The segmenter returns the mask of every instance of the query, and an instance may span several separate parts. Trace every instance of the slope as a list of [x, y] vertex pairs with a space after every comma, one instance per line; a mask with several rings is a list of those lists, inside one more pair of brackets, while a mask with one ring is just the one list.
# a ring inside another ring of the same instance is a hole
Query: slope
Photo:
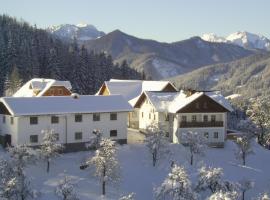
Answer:
[[235, 61], [226, 63], [218, 64], [207, 66], [189, 73], [174, 77], [170, 79], [177, 87], [183, 88], [191, 88], [207, 90], [213, 89], [216, 90], [222, 90], [226, 95], [235, 94], [242, 94], [245, 98], [249, 98], [254, 97], [261, 95], [266, 95], [270, 94], [270, 53], [266, 53], [262, 54], [254, 55]]
[[172, 43], [163, 43], [152, 40], [140, 39], [124, 33], [118, 30], [116, 30], [100, 38], [94, 40], [86, 41], [85, 45], [89, 50], [106, 52], [111, 55], [115, 60], [115, 62], [120, 62], [124, 60], [127, 60], [131, 67], [145, 74], [147, 79], [153, 79], [157, 80], [170, 77], [189, 72], [202, 66], [208, 65], [216, 63], [227, 62], [234, 60], [256, 53], [255, 51], [248, 50], [232, 44], [218, 43], [213, 43], [205, 41], [198, 37], [194, 37], [183, 41]]

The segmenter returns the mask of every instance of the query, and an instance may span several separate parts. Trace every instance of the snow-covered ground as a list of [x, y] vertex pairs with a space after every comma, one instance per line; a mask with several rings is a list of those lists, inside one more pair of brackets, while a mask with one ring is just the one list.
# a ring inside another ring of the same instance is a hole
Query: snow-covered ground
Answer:
[[[238, 181], [245, 177], [255, 181], [255, 187], [246, 193], [248, 198], [247, 199], [258, 196], [258, 194], [270, 190], [270, 176], [269, 172], [270, 166], [270, 151], [266, 150], [255, 144], [254, 147], [255, 154], [247, 158], [247, 166], [243, 167], [235, 158], [234, 154], [235, 146], [231, 141], [226, 143], [225, 148], [215, 148], [207, 149], [206, 156], [197, 160], [194, 167], [190, 167], [188, 163], [188, 157], [185, 148], [180, 145], [174, 144], [170, 146], [174, 153], [172, 156], [168, 156], [166, 161], [164, 161], [156, 167], [152, 167], [148, 152], [144, 144], [133, 144], [120, 146], [118, 152], [118, 157], [120, 161], [122, 177], [122, 181], [119, 186], [115, 188], [110, 186], [108, 188], [107, 199], [117, 199], [122, 195], [132, 192], [136, 193], [136, 199], [141, 200], [149, 200], [153, 199], [153, 188], [159, 186], [167, 175], [170, 169], [170, 165], [171, 157], [179, 164], [185, 166], [191, 178], [193, 183], [196, 181], [197, 169], [203, 162], [207, 165], [224, 168], [225, 179], [233, 181]], [[51, 166], [51, 170], [49, 174], [46, 173], [46, 167], [45, 163], [41, 161], [34, 166], [30, 166], [27, 170], [27, 175], [32, 178], [32, 182], [33, 188], [41, 191], [42, 195], [39, 199], [43, 200], [48, 199], [53, 200], [58, 198], [54, 194], [55, 189], [58, 182], [63, 176], [64, 172], [73, 178], [76, 183], [79, 198], [83, 200], [90, 199], [100, 199], [101, 189], [97, 180], [92, 177], [88, 169], [82, 170], [79, 169], [80, 164], [89, 156], [94, 152], [78, 152], [65, 154], [58, 158]], [[0, 154], [3, 157], [5, 154], [2, 150]]]

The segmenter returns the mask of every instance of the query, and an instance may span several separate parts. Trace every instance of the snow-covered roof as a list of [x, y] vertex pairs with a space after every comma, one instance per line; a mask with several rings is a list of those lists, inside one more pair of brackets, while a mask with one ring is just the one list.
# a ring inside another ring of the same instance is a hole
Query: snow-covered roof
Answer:
[[2, 102], [13, 116], [18, 116], [41, 115], [65, 114], [78, 113], [91, 113], [114, 112], [128, 112], [133, 110], [130, 104], [120, 95], [101, 96], [89, 95], [81, 95], [74, 99], [74, 96], [50, 96], [35, 98], [37, 97], [6, 97], [0, 98], [0, 102]]
[[189, 104], [200, 97], [204, 95], [206, 95], [222, 106], [229, 111], [233, 111], [233, 109], [228, 100], [222, 95], [218, 92], [196, 92], [193, 94], [189, 96], [188, 96], [182, 91], [181, 90], [181, 94], [176, 97], [169, 107], [169, 112], [175, 113]]
[[144, 94], [158, 112], [166, 112], [175, 113], [203, 95], [206, 95], [229, 111], [233, 111], [233, 109], [230, 104], [228, 100], [223, 97], [219, 92], [196, 92], [193, 94], [189, 96], [182, 90], [179, 92], [154, 92], [146, 91], [138, 98], [142, 98]]
[[[13, 96], [14, 97], [35, 97], [33, 96], [39, 97], [43, 95], [51, 86], [63, 86], [70, 90], [72, 89], [71, 83], [68, 81], [60, 81], [52, 79], [35, 78], [33, 79], [32, 79], [23, 85]], [[33, 92], [35, 91], [39, 91], [39, 93], [37, 95]]]
[[155, 92], [145, 91], [144, 93], [147, 97], [148, 99], [152, 104], [156, 110], [156, 111], [160, 112], [164, 112], [168, 111], [168, 108], [170, 104], [180, 93], [178, 92]]
[[[104, 83], [108, 89], [111, 95], [112, 94], [119, 94], [124, 96], [129, 102], [133, 107], [137, 101], [137, 100], [141, 94], [145, 91], [161, 91], [169, 84], [170, 84], [174, 87], [169, 81], [153, 81], [133, 80], [127, 80], [111, 79], [111, 80]], [[175, 90], [177, 90], [176, 87]]]

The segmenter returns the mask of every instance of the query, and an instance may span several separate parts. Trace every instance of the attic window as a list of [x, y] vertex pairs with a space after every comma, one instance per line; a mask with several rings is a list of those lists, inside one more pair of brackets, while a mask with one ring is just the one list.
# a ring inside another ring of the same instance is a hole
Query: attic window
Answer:
[[199, 102], [196, 102], [196, 109], [199, 109], [200, 105], [199, 107]]
[[207, 109], [207, 102], [204, 102], [203, 104], [203, 108], [206, 109]]

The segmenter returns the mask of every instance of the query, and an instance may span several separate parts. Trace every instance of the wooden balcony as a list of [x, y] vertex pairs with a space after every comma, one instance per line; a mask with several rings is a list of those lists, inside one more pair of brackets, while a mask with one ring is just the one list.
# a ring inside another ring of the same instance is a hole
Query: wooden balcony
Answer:
[[180, 122], [179, 124], [179, 128], [193, 128], [208, 127], [223, 127], [224, 125], [223, 121], [215, 121], [211, 122], [211, 121], [209, 122]]

